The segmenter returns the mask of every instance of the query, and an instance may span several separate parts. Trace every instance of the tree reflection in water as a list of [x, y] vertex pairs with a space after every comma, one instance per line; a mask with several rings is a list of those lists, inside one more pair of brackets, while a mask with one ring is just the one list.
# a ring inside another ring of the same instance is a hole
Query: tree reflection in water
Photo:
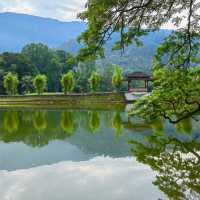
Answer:
[[9, 133], [13, 133], [17, 131], [19, 127], [19, 116], [17, 111], [11, 110], [9, 110], [5, 112], [3, 120], [3, 124], [5, 131], [7, 131]]
[[191, 118], [187, 118], [181, 121], [176, 124], [176, 130], [178, 133], [182, 133], [191, 134], [192, 132], [192, 119]]
[[115, 131], [117, 137], [119, 137], [122, 133], [123, 128], [123, 124], [122, 119], [119, 112], [115, 113], [114, 114], [112, 120], [112, 126]]
[[100, 125], [100, 117], [98, 112], [96, 111], [90, 111], [88, 112], [89, 118], [89, 128], [91, 133], [97, 133], [95, 132], [99, 129]]
[[[158, 135], [156, 131], [154, 133], [145, 137], [145, 142], [139, 142], [133, 140], [129, 142], [132, 144], [132, 152], [139, 162], [149, 165], [153, 170], [157, 172], [156, 180], [154, 182], [155, 185], [169, 197], [169, 199], [179, 200], [186, 199], [200, 199], [200, 141], [194, 138], [187, 142], [183, 141], [174, 135], [175, 136], [167, 136], [163, 133]], [[191, 119], [188, 119], [175, 126], [178, 127], [181, 132], [191, 132]], [[154, 123], [153, 127], [156, 125]]]
[[[150, 122], [144, 120], [127, 117], [123, 113], [115, 112], [79, 111], [48, 111], [38, 110], [34, 111], [30, 110], [8, 110], [0, 112], [0, 140], [7, 142], [22, 142], [33, 147], [41, 147], [46, 145], [51, 141], [59, 139], [63, 140], [67, 139], [75, 144], [87, 148], [94, 153], [102, 152], [105, 154], [110, 151], [115, 155], [121, 155], [120, 150], [123, 146], [125, 142], [128, 150], [131, 147], [133, 154], [139, 162], [149, 165], [157, 174], [154, 184], [170, 198], [174, 200], [191, 199], [200, 199], [200, 138], [195, 137], [194, 131], [198, 132], [195, 136], [199, 136], [199, 121], [193, 128], [193, 122], [191, 118], [182, 121], [170, 128], [163, 125], [167, 124], [159, 118]], [[113, 128], [115, 131], [117, 140], [114, 143]], [[131, 146], [129, 147], [125, 141], [132, 139], [130, 142]], [[90, 135], [84, 133], [96, 133], [99, 129], [99, 134]], [[135, 137], [136, 133], [140, 136], [139, 140]], [[176, 128], [176, 132], [169, 133]], [[119, 142], [119, 146], [115, 146]]]
[[40, 111], [36, 111], [34, 112], [32, 118], [33, 116], [33, 125], [36, 130], [40, 133], [44, 132], [46, 130], [47, 126], [46, 111], [38, 110]]
[[65, 111], [63, 112], [62, 112], [61, 116], [60, 125], [63, 131], [65, 132], [68, 137], [72, 136], [75, 132], [77, 127], [76, 128], [76, 124], [74, 118], [73, 113], [69, 111]]

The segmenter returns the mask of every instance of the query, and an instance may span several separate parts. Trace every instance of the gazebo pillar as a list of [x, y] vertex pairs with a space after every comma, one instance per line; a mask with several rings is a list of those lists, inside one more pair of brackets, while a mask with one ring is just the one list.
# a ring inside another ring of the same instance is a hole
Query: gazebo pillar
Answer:
[[145, 88], [147, 88], [147, 81], [145, 79]]
[[130, 82], [132, 81], [128, 80], [128, 92], [130, 89]]

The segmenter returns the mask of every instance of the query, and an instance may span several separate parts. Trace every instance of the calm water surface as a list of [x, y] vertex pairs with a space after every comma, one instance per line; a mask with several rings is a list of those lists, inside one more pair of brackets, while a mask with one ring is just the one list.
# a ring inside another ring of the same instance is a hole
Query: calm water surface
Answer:
[[177, 200], [182, 199], [200, 199], [200, 122], [197, 120], [187, 119], [178, 124], [174, 125], [158, 120], [148, 123], [136, 118], [130, 118], [124, 112], [106, 111], [50, 110], [0, 110], [0, 200], [77, 200], [81, 199], [86, 200], [142, 200], [173, 199]]

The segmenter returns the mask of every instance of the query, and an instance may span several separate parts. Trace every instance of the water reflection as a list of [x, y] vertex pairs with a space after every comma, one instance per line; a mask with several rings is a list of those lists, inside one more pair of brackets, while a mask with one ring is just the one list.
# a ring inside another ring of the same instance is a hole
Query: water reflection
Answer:
[[[0, 140], [4, 144], [0, 143], [0, 170], [5, 170], [28, 169], [23, 172], [19, 172], [19, 176], [29, 173], [34, 173], [38, 170], [28, 168], [37, 166], [40, 168], [39, 173], [47, 173], [42, 166], [47, 164], [51, 165], [63, 161], [67, 162], [61, 166], [63, 174], [65, 167], [69, 167], [66, 180], [70, 177], [70, 167], [75, 165], [74, 161], [78, 162], [80, 174], [83, 172], [81, 167], [91, 168], [91, 172], [95, 169], [96, 165], [92, 165], [90, 160], [103, 155], [100, 166], [104, 166], [107, 158], [109, 158], [110, 166], [108, 171], [101, 172], [97, 170], [100, 174], [92, 180], [93, 182], [100, 181], [101, 177], [107, 177], [116, 167], [113, 163], [117, 164], [124, 163], [123, 169], [118, 171], [120, 178], [124, 177], [124, 182], [130, 182], [129, 195], [126, 188], [123, 188], [121, 199], [126, 199], [122, 197], [127, 192], [127, 200], [130, 199], [131, 187], [137, 188], [138, 183], [132, 184], [130, 171], [125, 178], [123, 173], [131, 165], [120, 158], [129, 159], [131, 155], [134, 159], [130, 162], [134, 165], [141, 163], [140, 167], [151, 167], [152, 170], [147, 170], [144, 174], [148, 171], [146, 177], [140, 173], [141, 179], [146, 180], [150, 172], [152, 175], [147, 186], [143, 183], [143, 187], [151, 188], [150, 183], [151, 181], [162, 193], [155, 192], [156, 196], [151, 196], [156, 198], [163, 197], [163, 193], [170, 199], [178, 200], [187, 199], [200, 199], [200, 128], [199, 121], [195, 121], [190, 118], [181, 121], [177, 124], [172, 125], [160, 118], [154, 120], [149, 122], [136, 118], [130, 118], [124, 112], [90, 111], [86, 111], [64, 110], [60, 111], [40, 110], [4, 110], [0, 112]], [[23, 153], [24, 158], [16, 156], [17, 148], [22, 147], [21, 143], [28, 145], [23, 147]], [[6, 152], [5, 160], [1, 159], [4, 154], [2, 150], [7, 142], [10, 145]], [[58, 166], [54, 167], [49, 166], [49, 173], [56, 170]], [[134, 174], [133, 181], [138, 171], [134, 168], [132, 172]], [[8, 172], [6, 176], [10, 177], [13, 174]], [[74, 185], [78, 181], [74, 176]], [[153, 179], [155, 172], [156, 174], [155, 181]], [[0, 188], [3, 187], [0, 180]], [[101, 185], [105, 185], [105, 181], [103, 181]], [[116, 177], [110, 176], [114, 180]], [[34, 190], [34, 186], [29, 189]], [[1, 180], [7, 181], [7, 178]], [[13, 151], [9, 152], [13, 147]], [[148, 190], [148, 194], [152, 193]], [[15, 158], [12, 157], [14, 153]]]
[[75, 119], [72, 112], [68, 111], [63, 111], [65, 112], [62, 112], [61, 116], [60, 125], [62, 129], [65, 133], [67, 136], [68, 137], [72, 136], [75, 133], [77, 126], [75, 122]]
[[[129, 158], [121, 158], [115, 159], [107, 157], [97, 157], [90, 160], [78, 162], [63, 162], [48, 166], [43, 166], [24, 170], [20, 170], [13, 172], [8, 172], [0, 173], [0, 194], [1, 200], [13, 199], [16, 200], [65, 200], [67, 199], [72, 200], [78, 200], [82, 199], [87, 200], [139, 200], [153, 200], [164, 197], [156, 188], [149, 184], [154, 176], [154, 173], [147, 167], [138, 163], [133, 159]], [[147, 177], [144, 180], [143, 176]], [[134, 192], [133, 189], [137, 189]]]
[[6, 111], [6, 112], [3, 118], [3, 125], [5, 130], [9, 133], [13, 133], [17, 131], [19, 127], [19, 116], [17, 111]]
[[176, 130], [178, 133], [182, 133], [191, 134], [192, 132], [192, 118], [187, 118], [185, 119], [184, 119], [176, 124]]
[[89, 129], [91, 133], [93, 133], [97, 132], [98, 128], [99, 130], [100, 124], [100, 119], [99, 115], [97, 111], [90, 111], [89, 113], [88, 111], [89, 119]]
[[122, 119], [119, 112], [116, 113], [115, 112], [112, 118], [112, 126], [115, 131], [117, 137], [121, 135], [122, 134], [123, 126]]
[[[153, 170], [157, 172], [156, 180], [154, 182], [155, 185], [169, 197], [169, 199], [179, 200], [186, 199], [200, 199], [200, 139], [198, 139], [199, 135], [196, 137], [188, 139], [183, 139], [173, 136], [167, 136], [163, 134], [158, 136], [157, 131], [153, 134], [145, 137], [145, 142], [140, 142], [133, 140], [130, 142], [132, 145], [132, 152], [139, 162], [149, 165]], [[184, 132], [192, 130], [190, 125], [188, 129], [188, 124], [183, 126], [182, 123], [179, 127], [183, 128]], [[190, 120], [186, 121], [190, 123]]]
[[32, 118], [33, 122], [33, 126], [37, 132], [41, 133], [45, 131], [47, 127], [46, 111], [35, 111], [33, 114], [33, 120]]

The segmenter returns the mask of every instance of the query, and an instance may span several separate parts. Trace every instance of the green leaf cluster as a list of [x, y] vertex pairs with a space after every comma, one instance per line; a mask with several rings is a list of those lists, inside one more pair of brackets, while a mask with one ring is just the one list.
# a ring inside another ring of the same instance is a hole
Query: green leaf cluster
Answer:
[[112, 77], [112, 85], [115, 90], [119, 91], [122, 84], [123, 76], [123, 72], [122, 68], [121, 68], [118, 66], [116, 66], [114, 70], [114, 73]]
[[33, 80], [33, 85], [36, 91], [39, 95], [42, 94], [47, 86], [47, 79], [46, 75], [38, 74]]
[[93, 71], [88, 81], [89, 81], [91, 91], [94, 92], [96, 92], [98, 89], [100, 85], [101, 78], [99, 73], [95, 71]]
[[69, 93], [67, 92], [71, 92], [73, 91], [75, 86], [75, 82], [74, 73], [71, 71], [69, 71], [69, 72], [63, 75], [62, 74], [61, 83], [62, 87], [65, 94]]
[[19, 83], [17, 75], [14, 74], [10, 72], [8, 73], [6, 73], [8, 74], [4, 76], [3, 84], [5, 89], [6, 89], [7, 94], [10, 95], [15, 95], [17, 92], [18, 83]]

